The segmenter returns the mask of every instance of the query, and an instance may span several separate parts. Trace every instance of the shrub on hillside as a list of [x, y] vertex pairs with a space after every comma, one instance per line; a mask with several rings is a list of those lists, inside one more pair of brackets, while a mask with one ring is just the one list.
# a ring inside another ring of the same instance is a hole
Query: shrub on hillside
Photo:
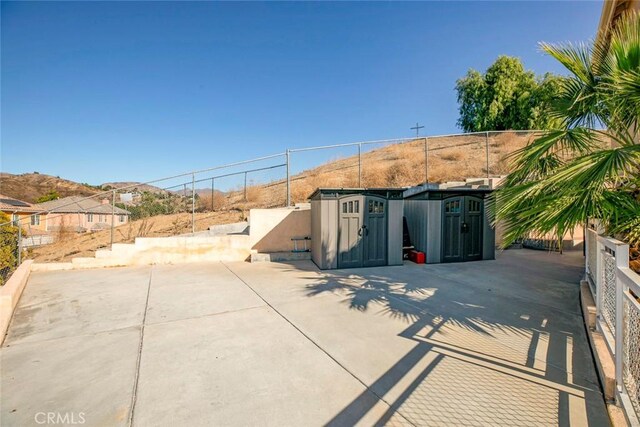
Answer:
[[35, 203], [43, 203], [45, 202], [59, 199], [60, 197], [59, 193], [55, 190], [51, 190], [53, 191], [50, 191], [46, 194], [41, 196], [35, 200]]

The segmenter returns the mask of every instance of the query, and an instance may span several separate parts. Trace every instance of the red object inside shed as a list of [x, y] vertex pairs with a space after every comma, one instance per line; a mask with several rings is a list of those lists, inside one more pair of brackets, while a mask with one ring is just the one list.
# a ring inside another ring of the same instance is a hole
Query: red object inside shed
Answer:
[[424, 252], [422, 252], [414, 250], [410, 250], [408, 254], [409, 260], [415, 263], [420, 264], [424, 264], [425, 262], [425, 256]]

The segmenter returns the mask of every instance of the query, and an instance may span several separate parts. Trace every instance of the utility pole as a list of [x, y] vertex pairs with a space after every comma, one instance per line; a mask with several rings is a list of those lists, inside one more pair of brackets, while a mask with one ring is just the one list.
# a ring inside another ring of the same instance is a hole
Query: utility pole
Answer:
[[411, 127], [410, 129], [412, 130], [416, 130], [416, 137], [419, 137], [419, 130], [425, 127], [426, 126], [420, 126], [418, 122], [417, 122], [415, 127]]

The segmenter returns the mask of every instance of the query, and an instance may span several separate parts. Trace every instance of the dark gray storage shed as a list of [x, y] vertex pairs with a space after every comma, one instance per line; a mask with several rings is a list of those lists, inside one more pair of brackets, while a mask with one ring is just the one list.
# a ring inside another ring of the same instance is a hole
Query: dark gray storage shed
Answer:
[[403, 261], [402, 237], [403, 233], [403, 189], [382, 188], [358, 189], [319, 188], [311, 196], [311, 258], [320, 269], [328, 269], [393, 265], [402, 265]]
[[495, 230], [491, 225], [486, 210], [486, 199], [493, 190], [486, 188], [461, 187], [443, 188], [435, 185], [408, 189], [404, 194], [404, 211], [411, 240], [415, 249], [425, 253], [426, 263], [454, 262], [495, 259]]

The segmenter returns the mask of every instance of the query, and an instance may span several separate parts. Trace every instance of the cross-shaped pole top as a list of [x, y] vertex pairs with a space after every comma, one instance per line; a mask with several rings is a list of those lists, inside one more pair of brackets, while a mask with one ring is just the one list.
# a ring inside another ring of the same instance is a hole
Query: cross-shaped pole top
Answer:
[[420, 136], [419, 135], [419, 130], [425, 127], [426, 126], [420, 126], [419, 123], [416, 123], [416, 126], [414, 127], [409, 128], [413, 130], [415, 129], [416, 131], [416, 137]]

